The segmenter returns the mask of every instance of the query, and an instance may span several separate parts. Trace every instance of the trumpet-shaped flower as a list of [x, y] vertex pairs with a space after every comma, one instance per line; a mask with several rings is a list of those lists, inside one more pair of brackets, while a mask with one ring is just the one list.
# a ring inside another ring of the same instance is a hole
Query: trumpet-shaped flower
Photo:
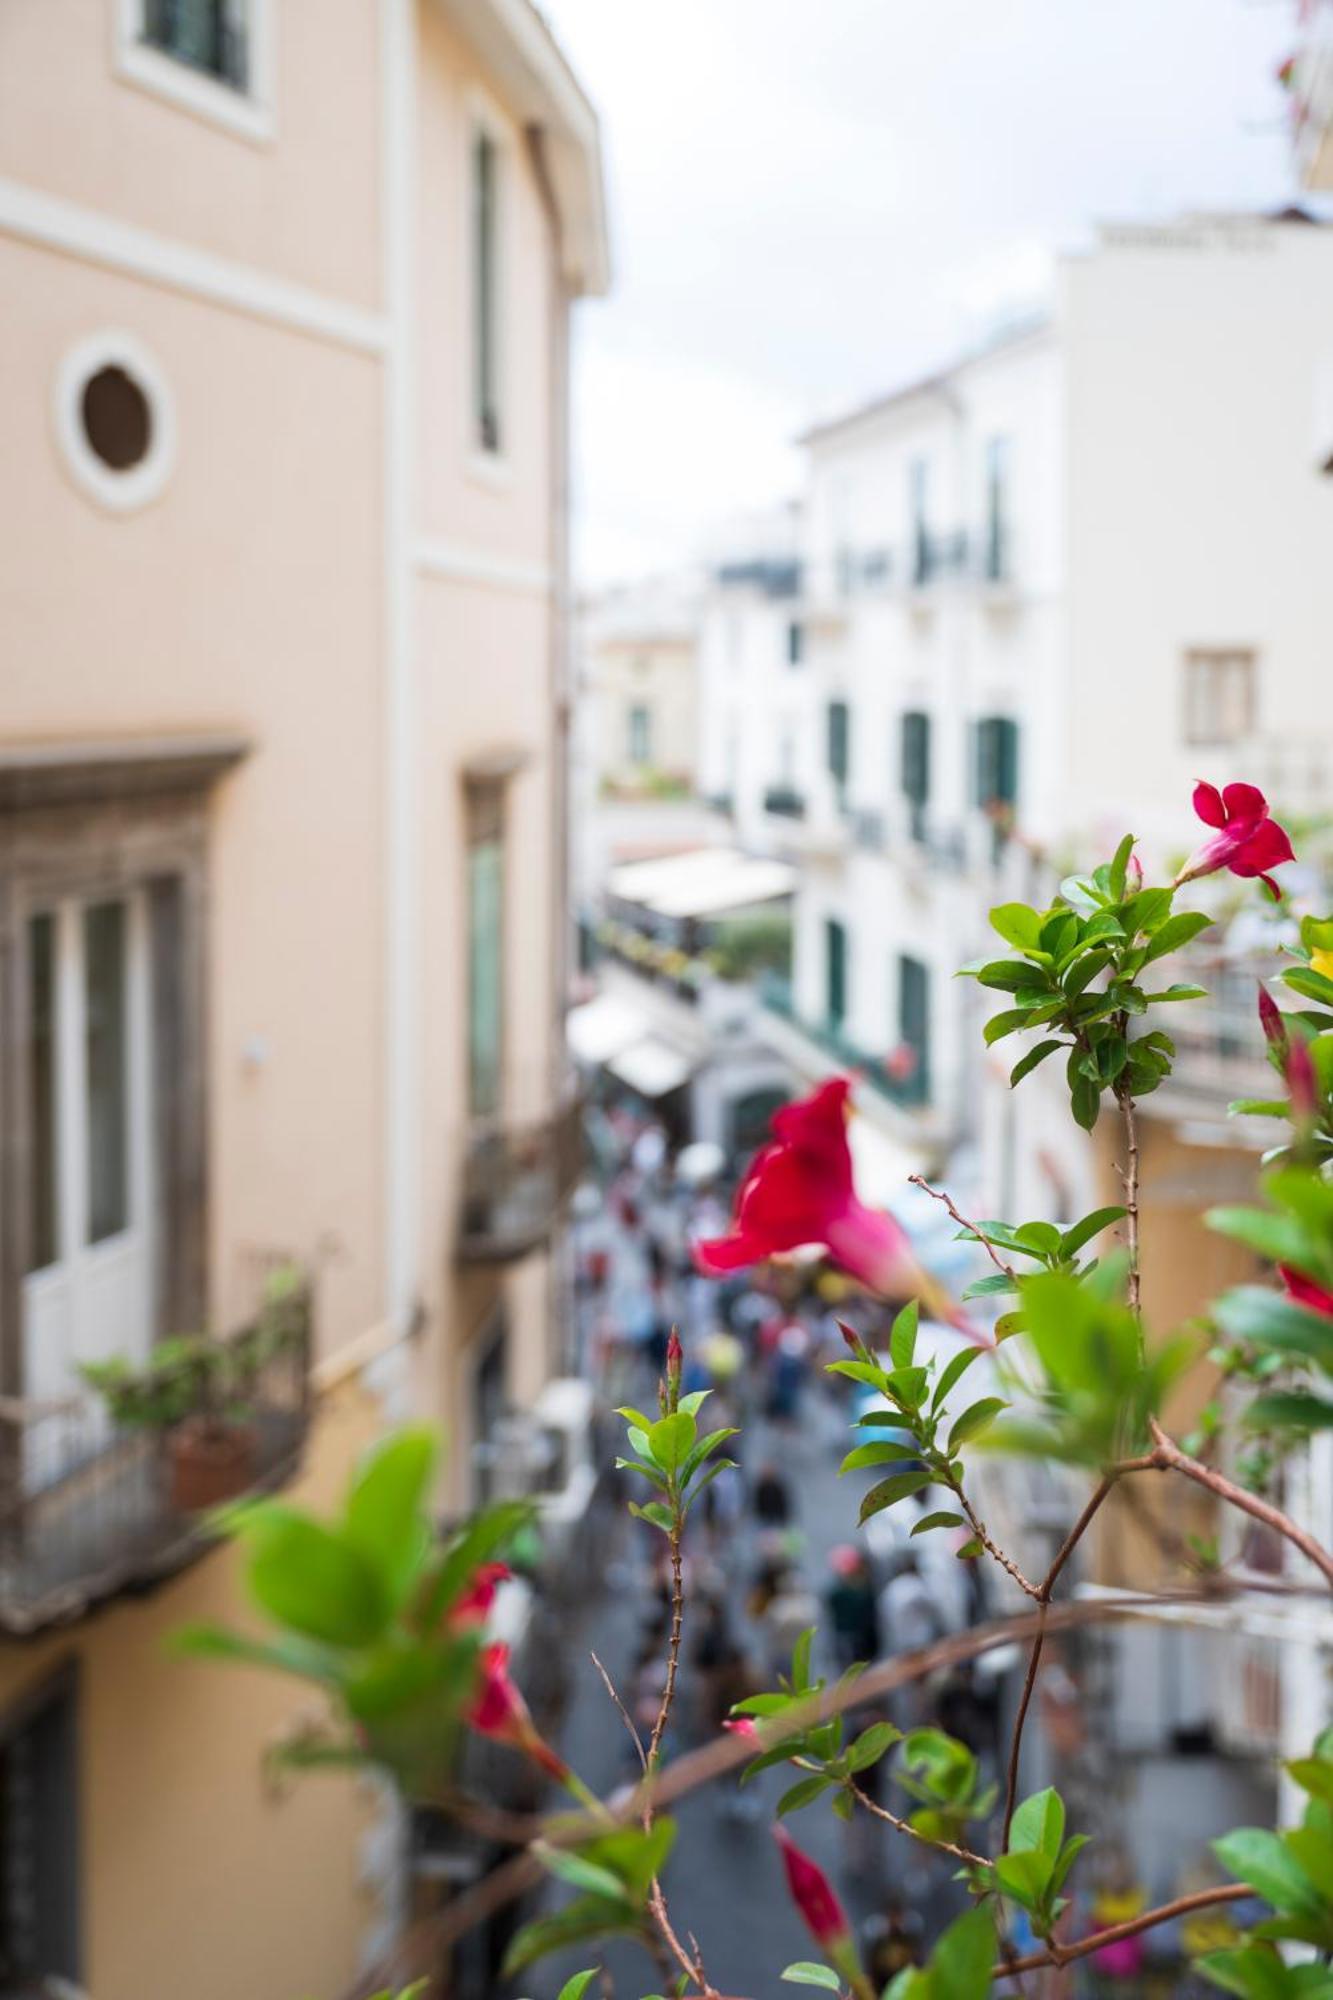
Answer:
[[1267, 800], [1258, 787], [1245, 783], [1230, 783], [1220, 792], [1212, 785], [1201, 781], [1194, 790], [1193, 803], [1198, 818], [1216, 831], [1194, 851], [1176, 879], [1176, 885], [1225, 869], [1242, 878], [1259, 877], [1275, 900], [1282, 894], [1268, 871], [1295, 858], [1289, 835], [1270, 815]]
[[480, 1659], [481, 1678], [465, 1718], [474, 1732], [522, 1751], [551, 1775], [564, 1783], [569, 1777], [568, 1767], [539, 1735], [522, 1694], [513, 1681], [508, 1670], [509, 1646], [498, 1643], [484, 1647]]
[[1294, 1303], [1326, 1317], [1333, 1318], [1333, 1294], [1314, 1279], [1288, 1265], [1279, 1265], [1279, 1272], [1287, 1297]]
[[783, 1107], [772, 1119], [772, 1141], [756, 1155], [738, 1193], [732, 1228], [726, 1236], [694, 1244], [697, 1267], [709, 1275], [729, 1272], [805, 1246], [820, 1246], [849, 1273], [871, 1289], [890, 1297], [921, 1296], [931, 1310], [953, 1316], [948, 1300], [918, 1264], [905, 1231], [889, 1213], [868, 1208], [856, 1195], [847, 1131], [850, 1086], [847, 1078], [834, 1078], [804, 1099]]

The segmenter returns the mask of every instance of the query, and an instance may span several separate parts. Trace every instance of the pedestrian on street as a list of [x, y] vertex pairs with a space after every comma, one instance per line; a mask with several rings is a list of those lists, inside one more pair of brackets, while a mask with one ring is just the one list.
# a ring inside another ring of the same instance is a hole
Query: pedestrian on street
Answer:
[[841, 1544], [832, 1549], [829, 1558], [832, 1580], [827, 1593], [827, 1603], [839, 1667], [844, 1670], [856, 1663], [874, 1660], [879, 1653], [879, 1623], [877, 1599], [868, 1559], [864, 1551], [851, 1544]]
[[[897, 1658], [929, 1647], [941, 1637], [944, 1627], [930, 1591], [921, 1575], [917, 1554], [914, 1549], [900, 1549], [891, 1557], [892, 1571], [878, 1599], [879, 1628], [887, 1655]], [[929, 1710], [928, 1691], [924, 1682], [914, 1681], [894, 1691], [891, 1700], [894, 1723], [905, 1732], [924, 1724]]]
[[763, 1529], [784, 1531], [792, 1521], [793, 1507], [788, 1484], [772, 1461], [768, 1461], [760, 1467], [753, 1490], [751, 1503], [756, 1522]]

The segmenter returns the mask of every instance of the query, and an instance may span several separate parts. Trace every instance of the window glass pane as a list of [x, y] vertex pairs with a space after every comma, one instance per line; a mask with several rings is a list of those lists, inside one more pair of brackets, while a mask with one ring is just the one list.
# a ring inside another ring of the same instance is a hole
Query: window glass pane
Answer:
[[846, 1015], [846, 978], [847, 938], [845, 929], [841, 922], [831, 919], [826, 921], [826, 1011], [829, 1024], [834, 1028], [841, 1027]]
[[651, 736], [651, 717], [649, 709], [641, 704], [630, 707], [628, 719], [628, 755], [631, 762], [642, 765], [650, 762], [652, 753]]
[[86, 1022], [86, 1066], [88, 1109], [88, 1238], [93, 1244], [126, 1228], [128, 1221], [128, 1030], [126, 980], [126, 906], [119, 901], [90, 906], [84, 913], [84, 971]]
[[29, 927], [29, 983], [30, 1029], [28, 1068], [31, 1129], [31, 1237], [29, 1269], [38, 1269], [53, 1263], [58, 1256], [57, 1221], [56, 993], [55, 988], [55, 918], [45, 913], [32, 917]]
[[912, 1053], [911, 1077], [922, 1096], [928, 1092], [930, 1009], [928, 965], [913, 957], [902, 954], [899, 963], [899, 1040]]
[[503, 969], [503, 846], [498, 834], [474, 842], [468, 851], [469, 1107], [474, 1116], [487, 1116], [499, 1110], [501, 1089]]
[[246, 87], [247, 61], [245, 26], [246, 0], [145, 0], [143, 34], [146, 42], [180, 61], [239, 88]]
[[502, 440], [498, 393], [497, 316], [497, 239], [498, 163], [496, 145], [487, 133], [478, 133], [474, 142], [473, 165], [474, 412], [478, 445], [486, 452], [499, 452]]

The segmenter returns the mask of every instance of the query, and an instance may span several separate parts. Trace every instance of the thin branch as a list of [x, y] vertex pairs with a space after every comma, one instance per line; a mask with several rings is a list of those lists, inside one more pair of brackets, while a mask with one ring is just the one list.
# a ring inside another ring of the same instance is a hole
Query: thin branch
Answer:
[[613, 1683], [607, 1670], [595, 1652], [591, 1650], [590, 1658], [612, 1702], [624, 1723], [638, 1756], [642, 1770], [646, 1776], [649, 1769], [648, 1757], [636, 1726]]
[[1106, 1928], [1068, 1945], [1053, 1945], [1045, 1951], [996, 1966], [994, 1976], [998, 1978], [1014, 1972], [1035, 1971], [1051, 1966], [1060, 1966], [1091, 1954], [1109, 1945], [1198, 1910], [1253, 1897], [1255, 1891], [1246, 1883], [1232, 1883], [1192, 1893], [1119, 1924]]
[[1002, 1258], [994, 1244], [975, 1223], [971, 1222], [960, 1213], [947, 1191], [936, 1189], [920, 1173], [908, 1176], [909, 1183], [916, 1185], [933, 1198], [943, 1204], [952, 1219], [963, 1229], [983, 1245], [989, 1257], [999, 1271], [1017, 1283], [1018, 1275], [1012, 1266]]
[[1118, 1087], [1115, 1094], [1123, 1116], [1126, 1140], [1127, 1166], [1122, 1177], [1126, 1212], [1126, 1244], [1129, 1261], [1128, 1284], [1128, 1302], [1132, 1311], [1139, 1317], [1141, 1310], [1140, 1228], [1140, 1154], [1136, 1103], [1128, 1087]]
[[1043, 1603], [1049, 1601], [1055, 1584], [1073, 1552], [1118, 1479], [1129, 1466], [1119, 1466], [1109, 1470], [1103, 1477], [1058, 1551], [1037, 1594]]
[[1024, 1593], [1035, 1600], [1040, 1600], [1040, 1587], [1032, 1583], [1013, 1560], [993, 1541], [965, 1493], [960, 1483], [949, 1482], [975, 1537], [998, 1564], [1005, 1570]]
[[1155, 1442], [1154, 1463], [1175, 1470], [1229, 1504], [1267, 1526], [1290, 1542], [1319, 1570], [1329, 1585], [1333, 1588], [1333, 1558], [1314, 1537], [1274, 1505], [1247, 1491], [1219, 1472], [1187, 1454], [1166, 1433], [1154, 1417], [1149, 1425]]
[[991, 1867], [989, 1858], [957, 1844], [923, 1834], [908, 1821], [899, 1817], [873, 1800], [853, 1782], [848, 1786], [856, 1800], [867, 1812], [913, 1840], [932, 1849], [949, 1855], [967, 1866]]
[[1040, 1604], [1037, 1629], [1031, 1648], [1026, 1676], [1012, 1734], [1007, 1773], [1006, 1802], [1001, 1843], [1002, 1852], [1008, 1849], [1011, 1827], [1016, 1807], [1022, 1737], [1042, 1655], [1046, 1633], [1046, 1623], [1049, 1607], [1044, 1597]]

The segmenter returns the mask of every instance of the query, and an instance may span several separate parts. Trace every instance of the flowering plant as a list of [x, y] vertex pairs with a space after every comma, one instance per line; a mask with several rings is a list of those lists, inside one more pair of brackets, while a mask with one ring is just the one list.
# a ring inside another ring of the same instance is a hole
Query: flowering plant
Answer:
[[[989, 918], [1006, 951], [966, 970], [1004, 1003], [985, 1025], [986, 1045], [1024, 1037], [1009, 1079], [1015, 1089], [1057, 1055], [1075, 1124], [1114, 1129], [1123, 1198], [1069, 1223], [967, 1219], [946, 1192], [928, 1189], [992, 1266], [955, 1307], [923, 1269], [902, 1227], [858, 1197], [847, 1142], [848, 1080], [835, 1079], [782, 1112], [742, 1184], [730, 1230], [697, 1246], [699, 1268], [722, 1274], [816, 1246], [856, 1281], [898, 1306], [885, 1353], [851, 1326], [832, 1370], [875, 1396], [842, 1470], [875, 1475], [860, 1504], [860, 1521], [924, 1501], [911, 1533], [954, 1537], [960, 1558], [997, 1564], [1026, 1612], [850, 1671], [832, 1685], [812, 1673], [814, 1632], [805, 1633], [779, 1686], [739, 1702], [719, 1739], [678, 1766], [664, 1761], [688, 1605], [682, 1545], [691, 1508], [722, 1469], [734, 1426], [701, 1423], [708, 1391], [682, 1392], [685, 1355], [673, 1335], [654, 1411], [625, 1407], [626, 1447], [617, 1465], [642, 1483], [631, 1510], [664, 1540], [671, 1611], [660, 1700], [645, 1741], [621, 1706], [642, 1758], [642, 1780], [606, 1802], [593, 1797], [540, 1732], [485, 1621], [522, 1510], [490, 1509], [442, 1545], [430, 1534], [424, 1508], [434, 1455], [426, 1433], [405, 1431], [374, 1453], [332, 1525], [266, 1500], [232, 1511], [227, 1524], [248, 1544], [250, 1590], [274, 1631], [259, 1642], [212, 1630], [187, 1635], [192, 1650], [249, 1661], [316, 1682], [329, 1702], [329, 1733], [300, 1756], [382, 1766], [406, 1793], [466, 1816], [488, 1806], [457, 1791], [457, 1743], [467, 1731], [503, 1744], [576, 1801], [514, 1835], [528, 1853], [499, 1872], [504, 1891], [519, 1894], [537, 1864], [570, 1886], [572, 1899], [517, 1931], [508, 1964], [516, 1972], [548, 1952], [618, 1934], [639, 1940], [660, 1968], [660, 1990], [721, 2000], [698, 1942], [674, 1915], [667, 1869], [677, 1829], [663, 1809], [695, 1783], [785, 1766], [791, 1779], [775, 1808], [786, 1887], [819, 1955], [787, 1965], [784, 1980], [866, 2000], [974, 2000], [1094, 1954], [1105, 1967], [1128, 1939], [1240, 1903], [1267, 1910], [1247, 1933], [1198, 1944], [1197, 1973], [1217, 1989], [1259, 2000], [1333, 1995], [1333, 1729], [1284, 1769], [1306, 1802], [1297, 1826], [1219, 1830], [1212, 1851], [1229, 1880], [1081, 1932], [1072, 1928], [1082, 1855], [1098, 1826], [1069, 1830], [1067, 1805], [1053, 1785], [1023, 1796], [1024, 1734], [1051, 1635], [1129, 1609], [1229, 1600], [1244, 1587], [1211, 1545], [1165, 1546], [1177, 1572], [1168, 1582], [1079, 1602], [1067, 1590], [1074, 1558], [1103, 1507], [1180, 1479], [1284, 1541], [1301, 1558], [1287, 1594], [1333, 1588], [1333, 1555], [1264, 1488], [1333, 1418], [1333, 919], [1305, 919], [1282, 979], [1299, 1008], [1259, 993], [1260, 1022], [1280, 1091], [1232, 1107], [1288, 1128], [1264, 1160], [1263, 1205], [1218, 1208], [1209, 1223], [1271, 1268], [1267, 1278], [1227, 1291], [1206, 1318], [1228, 1389], [1185, 1443], [1167, 1429], [1168, 1392], [1201, 1351], [1197, 1327], [1157, 1340], [1144, 1325], [1139, 1103], [1171, 1081], [1178, 1050], [1159, 1013], [1200, 999], [1202, 987], [1163, 972], [1211, 923], [1175, 898], [1195, 878], [1223, 869], [1268, 887], [1292, 846], [1254, 786], [1195, 792], [1209, 836], [1170, 884], [1146, 884], [1131, 836], [1091, 874], [1066, 877], [1048, 907], [1003, 903]], [[835, 1887], [784, 1824], [792, 1814], [824, 1809], [883, 1825], [955, 1866], [971, 1904], [935, 1941], [927, 1962], [872, 1981]], [[1015, 1643], [1027, 1646], [1027, 1667], [997, 1779], [967, 1744], [942, 1729], [853, 1716], [940, 1666]], [[973, 1477], [982, 1455], [1013, 1454], [1068, 1467], [1083, 1501], [1053, 1555], [1031, 1576], [986, 1520]], [[436, 1954], [498, 1895], [494, 1878], [427, 1921], [422, 1937]], [[967, 1329], [948, 1349], [922, 1342], [921, 1303]], [[964, 1380], [986, 1354], [990, 1382], [969, 1401]], [[561, 2000], [579, 2000], [593, 1970], [566, 1983]], [[771, 1992], [772, 1968], [755, 1965], [752, 1991]], [[997, 1307], [992, 1332], [971, 1315]]]

